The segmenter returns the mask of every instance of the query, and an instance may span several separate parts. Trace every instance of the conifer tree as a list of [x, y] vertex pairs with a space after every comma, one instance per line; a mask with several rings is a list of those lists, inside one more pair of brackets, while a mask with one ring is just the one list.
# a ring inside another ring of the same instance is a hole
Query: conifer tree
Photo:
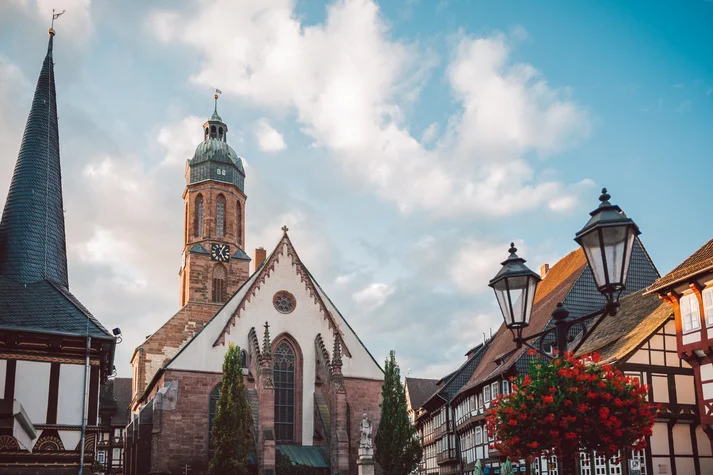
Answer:
[[381, 418], [375, 438], [375, 458], [385, 473], [392, 475], [405, 475], [415, 470], [422, 456], [423, 452], [415, 427], [411, 423], [408, 417], [405, 389], [401, 382], [400, 370], [395, 358], [395, 353], [393, 349], [385, 363], [385, 376], [382, 391]]
[[223, 363], [223, 378], [217, 408], [217, 414], [213, 422], [211, 445], [213, 453], [209, 466], [209, 475], [242, 475], [248, 473], [248, 457], [252, 442], [251, 428], [252, 424], [252, 416], [244, 385], [241, 363], [240, 347], [230, 344]]

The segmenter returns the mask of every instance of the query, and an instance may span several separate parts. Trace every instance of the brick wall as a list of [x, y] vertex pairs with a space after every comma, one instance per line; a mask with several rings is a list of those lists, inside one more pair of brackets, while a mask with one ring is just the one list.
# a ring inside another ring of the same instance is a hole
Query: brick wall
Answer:
[[[168, 370], [163, 377], [165, 381], [178, 381], [178, 394], [175, 410], [162, 411], [160, 415], [154, 414], [154, 445], [152, 449], [152, 469], [164, 470], [174, 474], [181, 473], [186, 464], [191, 466], [191, 475], [206, 475], [208, 468], [209, 444], [208, 432], [209, 412], [209, 397], [212, 390], [221, 380], [222, 374], [205, 373]], [[160, 417], [160, 438], [156, 437], [157, 417]]]
[[356, 463], [358, 456], [358, 442], [360, 439], [360, 431], [359, 427], [363, 414], [366, 413], [368, 418], [372, 421], [372, 438], [376, 435], [381, 413], [380, 402], [381, 404], [381, 395], [382, 381], [378, 381], [354, 378], [345, 378], [344, 380], [347, 393], [347, 400], [350, 410], [349, 433], [349, 445], [350, 449], [349, 462], [349, 470], [351, 474], [358, 474], [358, 469]]

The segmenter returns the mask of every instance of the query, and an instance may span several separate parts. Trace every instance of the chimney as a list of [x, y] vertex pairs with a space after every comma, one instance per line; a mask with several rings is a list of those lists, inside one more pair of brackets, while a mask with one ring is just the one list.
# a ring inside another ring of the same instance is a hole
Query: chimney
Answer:
[[254, 271], [256, 271], [265, 260], [266, 258], [266, 252], [264, 248], [260, 247], [255, 249], [254, 258]]
[[544, 278], [546, 276], [550, 269], [550, 265], [546, 263], [540, 266], [540, 274], [541, 278]]

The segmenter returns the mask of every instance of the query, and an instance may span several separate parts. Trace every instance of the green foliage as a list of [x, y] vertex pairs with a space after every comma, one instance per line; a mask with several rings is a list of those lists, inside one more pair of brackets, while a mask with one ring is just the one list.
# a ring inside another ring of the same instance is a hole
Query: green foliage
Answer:
[[408, 418], [405, 389], [401, 382], [400, 370], [395, 358], [395, 353], [393, 349], [385, 363], [385, 376], [382, 391], [381, 418], [375, 438], [375, 458], [385, 473], [392, 475], [405, 475], [415, 470], [422, 456], [423, 452], [416, 430]]
[[245, 389], [241, 367], [240, 348], [231, 344], [224, 358], [222, 383], [217, 408], [217, 414], [213, 424], [211, 445], [213, 449], [213, 455], [209, 465], [209, 475], [242, 475], [248, 473], [248, 457], [252, 442], [251, 430], [252, 422], [252, 417]]

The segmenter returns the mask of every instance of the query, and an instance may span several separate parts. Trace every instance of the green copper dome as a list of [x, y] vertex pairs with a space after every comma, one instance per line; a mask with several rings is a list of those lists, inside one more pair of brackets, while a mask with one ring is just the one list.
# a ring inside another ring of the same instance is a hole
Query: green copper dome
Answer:
[[233, 184], [244, 192], [245, 173], [241, 158], [237, 154], [227, 143], [226, 139], [228, 128], [218, 114], [216, 109], [210, 118], [204, 125], [204, 141], [197, 146], [193, 157], [187, 161], [190, 169], [189, 184], [197, 183], [202, 181], [213, 180]]

